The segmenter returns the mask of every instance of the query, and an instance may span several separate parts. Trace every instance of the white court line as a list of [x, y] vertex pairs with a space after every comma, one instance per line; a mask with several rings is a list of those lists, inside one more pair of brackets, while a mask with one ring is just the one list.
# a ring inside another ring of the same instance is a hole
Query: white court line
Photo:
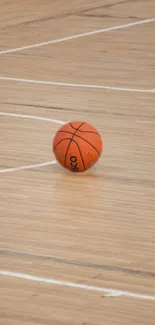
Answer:
[[52, 85], [66, 87], [74, 87], [92, 89], [92, 88], [97, 89], [101, 89], [119, 91], [133, 92], [148, 93], [155, 93], [155, 89], [145, 89], [127, 88], [115, 87], [100, 85], [83, 84], [69, 83], [57, 82], [36, 80], [28, 79], [14, 78], [8, 77], [4, 77], [0, 76], [0, 80], [11, 81], [26, 83], [30, 83], [46, 85]]
[[52, 278], [49, 278], [34, 276], [27, 274], [20, 273], [7, 271], [5, 270], [0, 270], [0, 275], [6, 276], [23, 279], [26, 280], [34, 281], [38, 282], [51, 284], [56, 285], [70, 287], [79, 289], [88, 290], [96, 292], [101, 292], [106, 294], [106, 296], [113, 297], [120, 296], [124, 296], [133, 298], [146, 300], [155, 301], [155, 296], [145, 295], [131, 292], [119, 290], [117, 290], [110, 288], [106, 288], [93, 286], [82, 284], [75, 283], [63, 281], [56, 280]]
[[19, 118], [23, 118], [39, 120], [44, 121], [50, 122], [57, 123], [62, 125], [66, 123], [66, 122], [54, 119], [41, 117], [38, 116], [28, 115], [21, 114], [11, 113], [0, 112], [0, 115], [5, 116], [15, 117]]
[[[63, 125], [65, 122], [59, 120], [47, 118], [35, 116], [29, 115], [18, 114], [14, 113], [10, 113], [0, 112], [0, 115], [3, 116], [7, 116], [21, 118], [25, 118], [39, 120], [44, 121], [56, 123]], [[56, 161], [54, 160], [52, 161], [50, 161], [42, 163], [30, 165], [23, 166], [12, 168], [4, 169], [0, 169], [0, 173], [4, 173], [16, 171], [23, 170], [32, 169], [41, 167], [51, 165], [56, 164]]]
[[130, 23], [122, 25], [115, 26], [107, 28], [96, 30], [89, 32], [82, 33], [74, 35], [67, 37], [57, 39], [49, 41], [39, 43], [31, 45], [29, 45], [12, 49], [11, 49], [0, 51], [0, 55], [8, 53], [10, 53], [25, 50], [27, 49], [39, 47], [51, 44], [59, 43], [74, 39], [83, 37], [96, 34], [103, 33], [116, 30], [123, 29], [131, 27], [138, 25], [149, 23], [155, 21], [155, 17], [151, 19], [143, 20]]
[[0, 169], [0, 173], [6, 173], [15, 171], [24, 170], [37, 168], [51, 165], [56, 164], [56, 160], [52, 160], [54, 161], [50, 161], [43, 163], [36, 164], [32, 165], [28, 165], [19, 167], [4, 169]]

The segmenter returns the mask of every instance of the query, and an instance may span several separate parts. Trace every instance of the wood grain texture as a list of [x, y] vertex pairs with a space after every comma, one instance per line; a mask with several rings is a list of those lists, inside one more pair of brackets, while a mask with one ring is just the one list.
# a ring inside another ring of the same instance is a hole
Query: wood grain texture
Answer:
[[[35, 169], [0, 174], [0, 269], [89, 285], [122, 290], [155, 296], [155, 114], [155, 93], [135, 92], [46, 85], [33, 84], [4, 80], [0, 80], [0, 112], [37, 116], [64, 121], [79, 120], [87, 121], [97, 127], [103, 138], [104, 144], [103, 154], [97, 165], [86, 173], [81, 175], [69, 173], [58, 165], [46, 166]], [[138, 89], [151, 89], [155, 87], [155, 58], [154, 23], [147, 24], [83, 38], [0, 56], [0, 76], [49, 81], [86, 84]], [[0, 324], [45, 325], [52, 324], [57, 325], [154, 325], [155, 312], [153, 302], [126, 297], [105, 297], [100, 293], [50, 285], [31, 281], [0, 276]], [[139, 19], [154, 18], [155, 8], [154, 1], [89, 1], [41, 1], [17, 2], [2, 1], [0, 24], [0, 50], [23, 46], [94, 30], [133, 22]], [[36, 164], [54, 159], [52, 151], [52, 140], [60, 124], [45, 121], [0, 115], [0, 169]]]

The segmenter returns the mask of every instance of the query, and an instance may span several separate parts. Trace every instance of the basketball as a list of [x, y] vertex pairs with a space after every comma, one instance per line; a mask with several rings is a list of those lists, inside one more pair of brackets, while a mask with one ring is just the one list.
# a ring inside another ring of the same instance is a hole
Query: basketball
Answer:
[[56, 158], [60, 165], [69, 170], [73, 172], [83, 172], [87, 170], [93, 166], [97, 162], [100, 157], [102, 152], [103, 144], [101, 136], [95, 127], [85, 122], [79, 121], [74, 121], [65, 124], [58, 130], [53, 140], [53, 151]]

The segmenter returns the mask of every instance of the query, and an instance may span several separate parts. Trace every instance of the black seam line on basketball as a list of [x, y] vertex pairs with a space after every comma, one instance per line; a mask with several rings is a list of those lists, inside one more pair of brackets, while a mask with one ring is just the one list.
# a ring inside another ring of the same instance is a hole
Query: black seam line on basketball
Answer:
[[75, 141], [77, 140], [71, 139], [71, 143], [72, 141], [75, 142], [78, 148], [81, 158], [83, 165], [85, 171], [85, 168], [86, 170], [84, 161], [81, 150], [77, 142]]
[[[94, 146], [87, 140], [76, 134], [74, 136], [79, 138], [83, 140], [93, 147], [96, 151], [98, 154], [99, 156], [100, 154], [98, 150], [97, 150], [95, 146]], [[58, 131], [58, 133], [65, 133], [72, 134], [72, 132], [66, 131]]]
[[66, 140], [70, 140], [70, 138], [65, 138], [61, 139], [56, 145], [55, 144], [54, 151], [58, 145], [63, 141]]
[[[101, 135], [97, 132], [89, 131], [82, 130], [78, 130], [80, 132], [89, 133], [96, 134], [100, 136]], [[77, 130], [72, 124], [73, 123], [69, 123], [71, 127], [75, 130]]]
[[64, 165], [65, 163], [65, 168], [66, 166], [66, 161], [68, 152], [72, 141], [71, 141], [78, 130], [84, 123], [85, 125], [85, 122], [81, 123], [80, 125], [73, 134], [71, 139], [70, 140], [69, 145], [68, 143], [68, 147], [66, 151]]
[[60, 257], [49, 256], [43, 255], [39, 255], [31, 254], [26, 252], [22, 252], [6, 250], [0, 250], [0, 255], [3, 256], [13, 257], [17, 258], [17, 257], [25, 259], [37, 260], [53, 262], [63, 264], [69, 265], [73, 265], [79, 267], [95, 269], [99, 270], [116, 272], [120, 273], [144, 276], [147, 277], [151, 277], [155, 278], [155, 272], [153, 272], [142, 270], [133, 269], [129, 268], [125, 268], [113, 265], [113, 266], [101, 264], [94, 264], [78, 261], [77, 262], [72, 260], [65, 259]]
[[70, 140], [70, 144], [72, 141], [76, 143], [77, 147], [78, 147], [81, 158], [84, 168], [85, 170], [85, 166], [82, 154], [80, 149], [76, 141], [72, 139], [68, 138], [63, 138], [65, 139], [62, 139], [58, 142], [54, 148], [54, 151], [58, 145], [65, 140]]

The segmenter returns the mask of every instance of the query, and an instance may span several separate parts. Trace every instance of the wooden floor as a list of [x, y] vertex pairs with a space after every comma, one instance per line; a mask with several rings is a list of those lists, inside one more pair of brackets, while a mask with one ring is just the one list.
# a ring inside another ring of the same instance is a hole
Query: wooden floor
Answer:
[[[155, 0], [126, 1], [110, 0], [92, 0], [14, 1], [2, 0], [0, 20], [0, 218], [0, 325], [155, 325], [155, 89], [155, 21], [151, 20], [155, 15]], [[83, 174], [70, 173], [53, 162], [52, 140], [61, 123], [72, 120], [85, 120], [99, 129], [104, 141], [104, 150], [101, 158], [94, 168]], [[94, 31], [92, 35], [81, 35]], [[46, 42], [49, 44], [34, 45]], [[55, 44], [51, 40], [58, 40]]]

